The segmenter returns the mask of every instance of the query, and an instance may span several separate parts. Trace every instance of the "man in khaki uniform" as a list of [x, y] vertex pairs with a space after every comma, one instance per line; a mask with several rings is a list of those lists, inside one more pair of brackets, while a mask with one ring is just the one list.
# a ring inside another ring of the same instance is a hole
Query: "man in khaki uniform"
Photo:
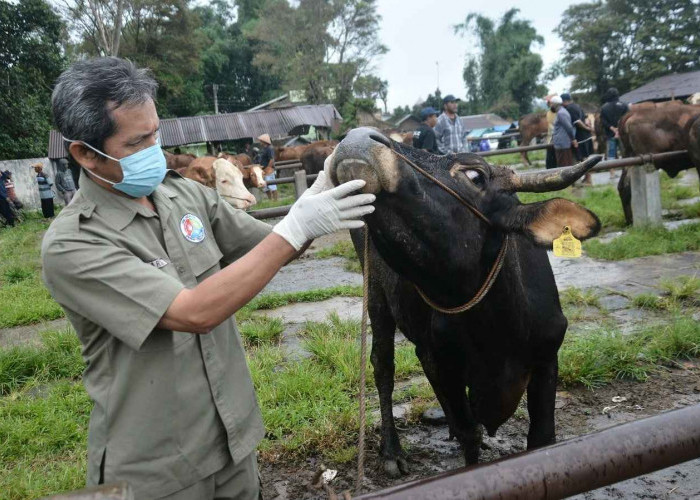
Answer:
[[273, 228], [226, 204], [215, 191], [166, 170], [158, 139], [159, 122], [153, 100], [157, 86], [148, 72], [118, 58], [98, 58], [77, 63], [59, 77], [52, 99], [54, 118], [72, 157], [82, 168], [79, 192], [50, 226], [42, 245], [44, 279], [53, 297], [61, 304], [81, 340], [85, 362], [84, 384], [94, 403], [88, 438], [88, 485], [125, 480], [132, 485], [137, 499], [255, 499], [259, 494], [255, 449], [265, 432], [233, 314], [255, 296], [285, 263], [299, 255], [313, 238], [344, 228], [362, 227], [361, 217], [372, 212], [373, 195], [349, 195], [364, 185], [359, 180], [328, 190], [323, 176], [299, 199], [286, 218]]

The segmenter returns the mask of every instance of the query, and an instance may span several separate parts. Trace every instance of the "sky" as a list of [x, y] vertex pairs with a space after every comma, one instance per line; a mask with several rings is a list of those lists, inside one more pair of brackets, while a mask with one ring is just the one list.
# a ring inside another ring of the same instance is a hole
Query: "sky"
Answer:
[[[377, 0], [378, 11], [381, 17], [379, 38], [390, 50], [376, 64], [376, 74], [389, 82], [388, 105], [389, 112], [399, 105], [412, 105], [425, 98], [436, 89], [438, 80], [436, 60], [439, 64], [439, 87], [443, 95], [450, 93], [463, 98], [466, 93], [462, 73], [466, 54], [476, 51], [473, 40], [454, 34], [453, 26], [463, 22], [470, 12], [476, 12], [494, 19], [499, 19], [509, 8], [516, 7], [520, 9], [520, 18], [530, 20], [538, 33], [544, 37], [544, 45], [532, 48], [542, 56], [545, 69], [558, 59], [562, 43], [553, 30], [559, 23], [563, 12], [571, 4], [583, 1], [549, 0], [521, 2], [510, 0], [492, 0], [488, 2], [473, 2], [462, 0]], [[570, 77], [561, 77], [549, 83], [550, 91], [559, 93], [569, 90]]]

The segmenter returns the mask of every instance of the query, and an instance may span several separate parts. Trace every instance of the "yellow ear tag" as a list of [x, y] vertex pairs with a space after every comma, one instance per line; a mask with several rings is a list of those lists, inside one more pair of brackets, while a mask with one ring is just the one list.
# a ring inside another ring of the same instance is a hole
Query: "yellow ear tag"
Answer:
[[569, 226], [565, 226], [562, 235], [553, 241], [553, 252], [556, 257], [573, 258], [581, 257], [582, 251], [581, 242], [575, 238], [572, 234]]

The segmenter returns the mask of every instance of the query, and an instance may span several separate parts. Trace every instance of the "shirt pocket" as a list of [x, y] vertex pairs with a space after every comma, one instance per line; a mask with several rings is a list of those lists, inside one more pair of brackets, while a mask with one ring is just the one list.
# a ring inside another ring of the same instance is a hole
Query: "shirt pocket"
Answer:
[[187, 257], [193, 274], [199, 282], [211, 275], [220, 270], [220, 261], [223, 255], [215, 241], [209, 238], [203, 242], [191, 246], [187, 251]]

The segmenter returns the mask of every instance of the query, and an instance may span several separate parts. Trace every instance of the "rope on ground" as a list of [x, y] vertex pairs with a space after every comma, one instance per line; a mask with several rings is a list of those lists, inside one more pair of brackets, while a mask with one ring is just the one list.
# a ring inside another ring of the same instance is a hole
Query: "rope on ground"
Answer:
[[357, 469], [356, 494], [360, 494], [364, 475], [365, 447], [366, 417], [366, 407], [365, 403], [366, 393], [367, 339], [368, 313], [369, 264], [369, 233], [368, 228], [365, 224], [364, 233], [363, 293], [363, 300], [361, 326], [360, 369], [359, 408], [358, 460]]

